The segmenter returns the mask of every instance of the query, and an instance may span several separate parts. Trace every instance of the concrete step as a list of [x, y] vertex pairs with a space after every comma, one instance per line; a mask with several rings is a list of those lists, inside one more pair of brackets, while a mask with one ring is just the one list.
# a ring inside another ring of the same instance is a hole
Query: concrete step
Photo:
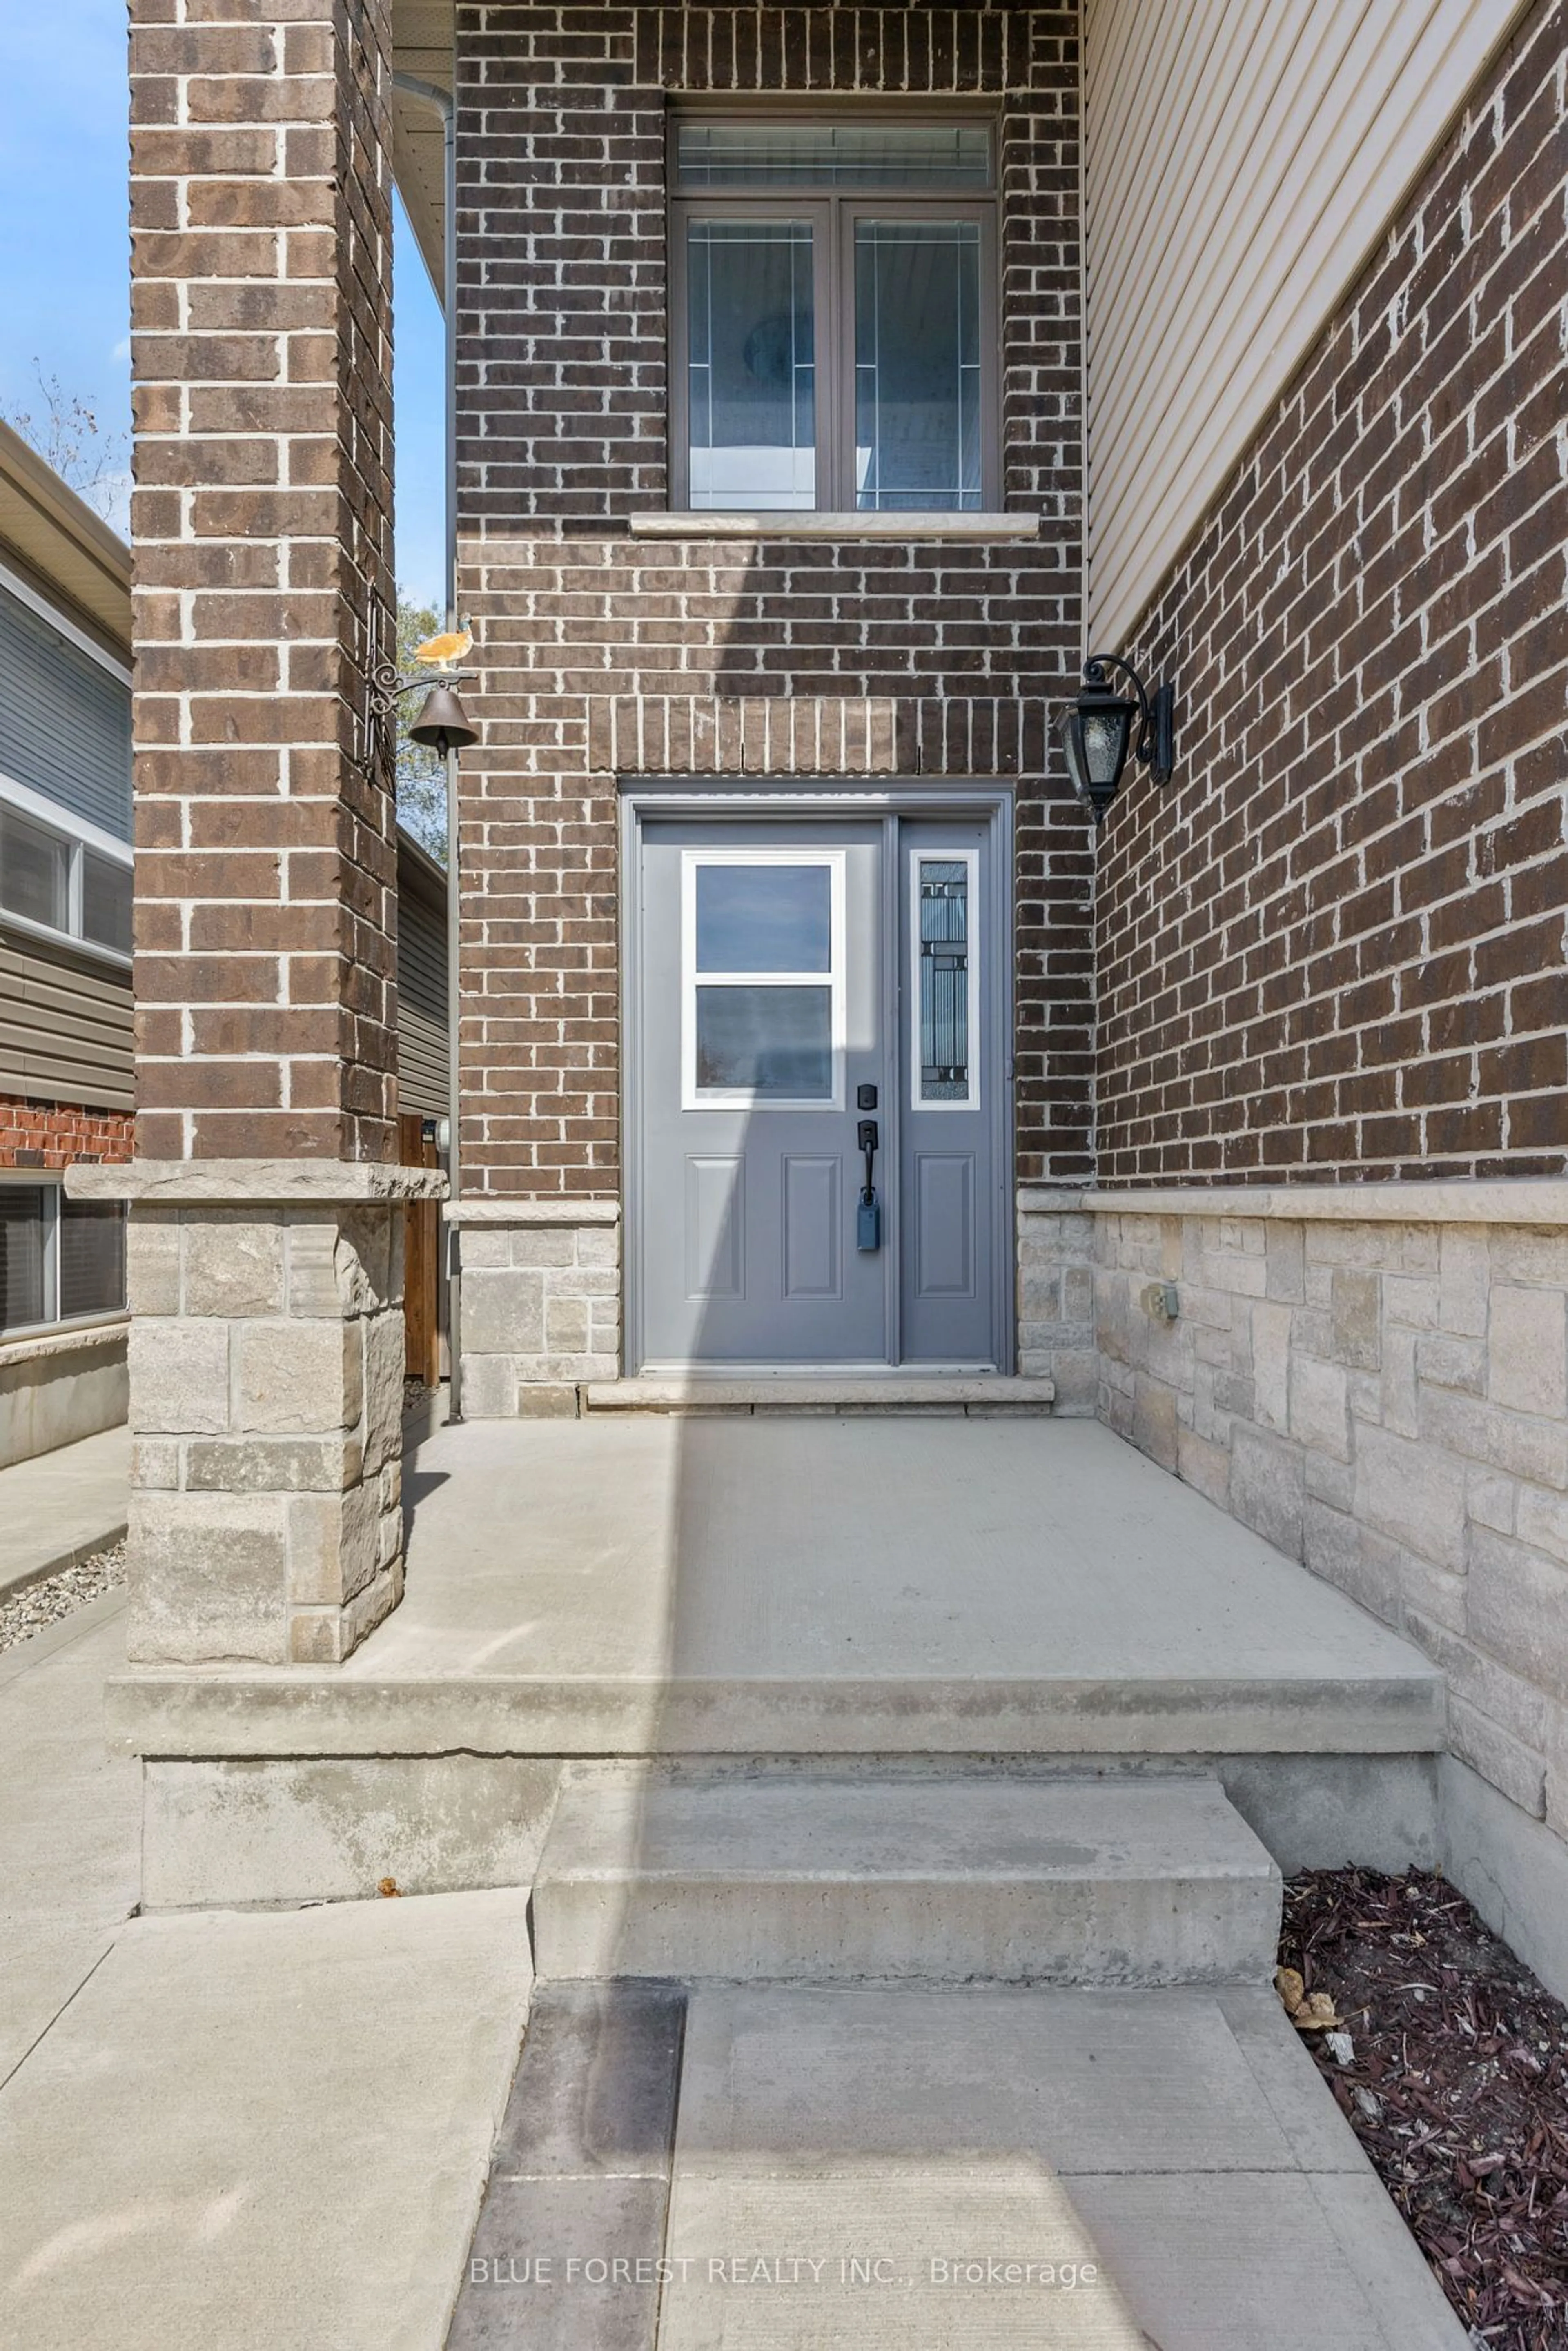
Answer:
[[1280, 1870], [1211, 1778], [1192, 1776], [873, 1778], [825, 1773], [653, 1778], [631, 1766], [567, 1779], [533, 1887], [537, 1970], [542, 1979], [632, 1976], [788, 1981], [1027, 1982], [1145, 1986], [1265, 1980], [1274, 1963], [1281, 1907]]
[[729, 1375], [694, 1374], [646, 1375], [586, 1384], [580, 1392], [586, 1413], [722, 1414], [952, 1413], [967, 1416], [1051, 1412], [1055, 1386], [1049, 1378], [988, 1374], [937, 1375], [866, 1374], [842, 1376]]

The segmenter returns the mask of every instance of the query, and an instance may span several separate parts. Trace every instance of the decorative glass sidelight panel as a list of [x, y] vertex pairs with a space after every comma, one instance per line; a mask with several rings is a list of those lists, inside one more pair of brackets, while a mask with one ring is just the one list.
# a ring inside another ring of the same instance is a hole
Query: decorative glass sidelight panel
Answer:
[[774, 123], [757, 121], [682, 123], [676, 136], [676, 179], [680, 189], [850, 188], [962, 188], [984, 191], [991, 183], [990, 132], [986, 124], [852, 123]]
[[979, 225], [972, 221], [859, 221], [854, 246], [856, 501], [861, 510], [978, 509], [982, 503], [980, 317], [981, 241]]
[[833, 1094], [831, 989], [828, 987], [723, 985], [695, 988], [695, 1078], [699, 1092], [741, 1092], [792, 1102], [829, 1102]]
[[689, 502], [693, 509], [810, 510], [816, 498], [815, 340], [812, 230], [810, 222], [696, 220], [687, 225], [688, 316]]
[[967, 1102], [971, 1097], [969, 861], [919, 858], [917, 867], [918, 952], [919, 1098], [923, 1103]]
[[828, 973], [831, 967], [831, 872], [823, 862], [790, 864], [773, 862], [754, 864], [733, 862], [698, 864], [695, 874], [695, 964], [702, 973]]

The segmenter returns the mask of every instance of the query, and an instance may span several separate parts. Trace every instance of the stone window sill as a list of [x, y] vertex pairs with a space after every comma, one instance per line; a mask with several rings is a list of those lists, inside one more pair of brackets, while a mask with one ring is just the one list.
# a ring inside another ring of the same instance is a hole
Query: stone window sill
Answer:
[[123, 1346], [129, 1327], [130, 1316], [123, 1311], [113, 1314], [48, 1326], [0, 1341], [0, 1373], [35, 1361], [83, 1354], [110, 1346]]
[[735, 539], [953, 541], [974, 543], [1035, 540], [1040, 537], [1040, 517], [1028, 514], [939, 511], [921, 512], [648, 512], [631, 515], [627, 525], [632, 537], [662, 539]]

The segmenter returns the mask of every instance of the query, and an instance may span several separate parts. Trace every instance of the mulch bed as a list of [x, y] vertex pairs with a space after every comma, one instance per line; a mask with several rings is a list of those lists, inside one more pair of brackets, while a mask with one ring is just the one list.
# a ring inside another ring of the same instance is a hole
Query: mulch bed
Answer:
[[1286, 1883], [1281, 1962], [1333, 2001], [1343, 2032], [1302, 2034], [1341, 2106], [1475, 2344], [1490, 2351], [1564, 2351], [1568, 2344], [1568, 2011], [1488, 1928], [1468, 1902], [1437, 1874], [1342, 1870], [1305, 1873]]

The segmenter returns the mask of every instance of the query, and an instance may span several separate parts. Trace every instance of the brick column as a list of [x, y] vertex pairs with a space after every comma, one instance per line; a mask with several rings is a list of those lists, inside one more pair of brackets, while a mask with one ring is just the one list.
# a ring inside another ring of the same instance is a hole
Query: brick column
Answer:
[[366, 677], [392, 648], [390, 0], [131, 0], [132, 116], [138, 1157], [120, 1186], [131, 1198], [132, 1654], [141, 1658], [336, 1659], [395, 1604], [400, 1590], [401, 1192], [430, 1182], [395, 1169], [395, 860], [389, 767], [368, 745]]

